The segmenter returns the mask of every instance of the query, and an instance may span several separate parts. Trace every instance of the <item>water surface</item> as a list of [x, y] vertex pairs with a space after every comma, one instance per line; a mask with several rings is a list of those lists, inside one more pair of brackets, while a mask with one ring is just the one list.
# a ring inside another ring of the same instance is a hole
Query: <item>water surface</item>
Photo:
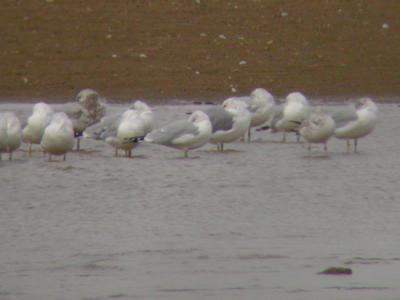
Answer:
[[[0, 299], [11, 299], [258, 299], [399, 299], [398, 271], [400, 267], [400, 200], [398, 150], [400, 146], [399, 125], [400, 108], [395, 104], [380, 105], [380, 121], [375, 131], [359, 143], [360, 154], [346, 154], [345, 142], [332, 139], [329, 145], [329, 154], [324, 153], [322, 147], [314, 147], [309, 155], [306, 145], [293, 142], [280, 144], [280, 136], [258, 131], [254, 136], [255, 142], [228, 144], [226, 153], [217, 153], [211, 144], [190, 153], [191, 159], [182, 159], [182, 153], [162, 146], [143, 144], [135, 150], [133, 159], [115, 158], [111, 147], [97, 141], [84, 140], [81, 144], [84, 151], [69, 153], [66, 162], [48, 162], [38, 150], [28, 159], [25, 146], [15, 154], [15, 161], [0, 161]], [[157, 106], [155, 111], [159, 125], [182, 116], [199, 106]], [[346, 266], [353, 270], [352, 276], [326, 276], [316, 274], [329, 266]], [[27, 104], [0, 104], [0, 110], [16, 110], [26, 115], [32, 107]], [[127, 106], [113, 105], [112, 111], [120, 111]]]

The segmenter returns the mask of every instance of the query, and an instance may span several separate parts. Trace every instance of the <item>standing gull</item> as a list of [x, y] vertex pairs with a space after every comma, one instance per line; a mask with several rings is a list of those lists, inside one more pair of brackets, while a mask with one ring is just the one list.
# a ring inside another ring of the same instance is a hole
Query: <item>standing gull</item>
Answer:
[[278, 131], [282, 131], [283, 133], [282, 142], [286, 142], [286, 132], [297, 132], [299, 125], [308, 117], [310, 108], [307, 100], [304, 95], [298, 92], [294, 92], [289, 94], [286, 98], [285, 103], [281, 109], [276, 112], [275, 116], [273, 121], [272, 128]]
[[350, 140], [354, 140], [354, 152], [357, 152], [358, 139], [363, 137], [367, 135], [372, 132], [376, 125], [377, 121], [377, 115], [378, 109], [375, 103], [369, 98], [362, 98], [357, 101], [355, 111], [350, 113], [348, 112], [339, 112], [333, 115], [333, 119], [336, 121], [337, 125], [334, 134], [336, 138], [341, 139], [345, 139], [347, 144], [347, 152], [350, 152]]
[[146, 134], [152, 131], [154, 124], [154, 117], [152, 109], [144, 102], [139, 100], [138, 100], [136, 101], [135, 101], [132, 107], [132, 108], [138, 112], [141, 119], [143, 120], [145, 133]]
[[251, 115], [251, 120], [250, 127], [248, 131], [248, 140], [250, 143], [251, 137], [251, 128], [261, 126], [267, 123], [271, 122], [274, 115], [275, 107], [275, 101], [273, 96], [266, 90], [262, 88], [256, 88], [251, 94], [249, 99], [247, 103], [247, 107]]
[[184, 157], [187, 158], [189, 150], [200, 148], [208, 142], [212, 132], [212, 126], [208, 116], [203, 111], [195, 111], [190, 115], [188, 119], [175, 121], [151, 132], [145, 137], [145, 141], [181, 150], [184, 152]]
[[62, 112], [59, 112], [54, 114], [52, 119], [49, 125], [45, 128], [41, 143], [42, 149], [49, 154], [49, 161], [51, 161], [53, 155], [63, 155], [63, 160], [66, 160], [66, 153], [72, 150], [74, 145], [74, 136], [73, 125], [71, 121], [66, 114]]
[[304, 120], [300, 126], [299, 132], [302, 137], [309, 143], [308, 148], [309, 152], [311, 149], [311, 143], [323, 143], [325, 152], [327, 151], [327, 142], [332, 135], [335, 129], [335, 123], [332, 117], [328, 114], [324, 113], [318, 108], [315, 112], [311, 113], [309, 117], [305, 120]]
[[244, 135], [248, 131], [251, 121], [251, 117], [246, 107], [246, 104], [236, 98], [228, 98], [223, 102], [222, 106], [212, 107], [204, 111], [208, 116], [212, 125], [212, 133], [209, 142], [217, 145], [217, 150], [222, 152], [224, 149], [224, 144], [234, 142]]
[[6, 112], [3, 114], [7, 124], [6, 136], [7, 140], [7, 151], [9, 154], [9, 160], [12, 160], [12, 154], [15, 150], [19, 148], [21, 144], [21, 125], [19, 120], [15, 114], [16, 113], [10, 112]]
[[76, 140], [76, 146], [77, 150], [80, 150], [80, 138], [82, 135], [84, 130], [88, 127], [99, 122], [105, 116], [106, 112], [106, 100], [100, 96], [97, 92], [91, 89], [85, 89], [80, 91], [76, 97], [76, 101], [72, 102], [66, 103], [58, 107], [57, 111], [65, 112], [69, 118], [72, 122], [75, 136]]
[[115, 156], [118, 156], [118, 150], [120, 149], [125, 150], [127, 156], [131, 156], [131, 150], [135, 147], [143, 140], [145, 135], [151, 131], [153, 127], [153, 113], [150, 107], [145, 103], [141, 101], [137, 101], [127, 110], [121, 114], [116, 114], [108, 116], [102, 118], [100, 122], [89, 127], [85, 130], [83, 135], [85, 138], [89, 138], [97, 140], [102, 140], [115, 147]]
[[32, 144], [40, 144], [44, 130], [51, 120], [53, 115], [53, 110], [48, 104], [41, 102], [38, 103], [33, 106], [33, 112], [31, 116], [27, 119], [27, 124], [22, 132], [22, 138], [25, 143], [29, 143], [29, 157], [32, 153]]
[[132, 151], [139, 143], [139, 141], [143, 140], [146, 132], [145, 129], [145, 124], [144, 120], [140, 117], [140, 113], [135, 110], [130, 109], [125, 111], [116, 123], [114, 123], [112, 128], [110, 127], [107, 131], [103, 133], [103, 137], [106, 143], [110, 144], [111, 146], [115, 147], [115, 156], [118, 156], [118, 149], [124, 150], [127, 157], [132, 157]]

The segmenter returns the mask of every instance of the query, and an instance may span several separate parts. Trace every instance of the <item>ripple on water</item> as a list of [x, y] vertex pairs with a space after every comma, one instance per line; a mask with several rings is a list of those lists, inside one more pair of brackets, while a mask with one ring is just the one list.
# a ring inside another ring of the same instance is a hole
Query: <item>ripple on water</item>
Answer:
[[137, 252], [144, 254], [161, 254], [166, 255], [185, 254], [192, 253], [197, 251], [200, 250], [196, 248], [178, 249], [169, 248], [167, 249], [148, 249], [140, 250]]
[[345, 262], [346, 265], [358, 265], [356, 264], [364, 265], [383, 264], [389, 264], [393, 262], [400, 261], [400, 258], [378, 258], [374, 257], [370, 258], [362, 257], [354, 257], [354, 258]]
[[253, 253], [251, 254], [246, 254], [238, 255], [238, 257], [237, 258], [241, 260], [270, 260], [281, 259], [285, 259], [289, 258], [288, 256], [276, 254], [265, 254]]
[[330, 287], [325, 288], [327, 289], [341, 290], [350, 291], [377, 291], [394, 290], [394, 289], [389, 287], [383, 286], [334, 286]]

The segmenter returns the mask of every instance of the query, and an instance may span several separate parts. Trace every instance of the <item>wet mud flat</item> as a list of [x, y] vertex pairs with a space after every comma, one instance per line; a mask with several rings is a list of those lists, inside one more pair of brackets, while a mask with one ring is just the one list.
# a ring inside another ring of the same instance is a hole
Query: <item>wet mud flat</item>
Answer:
[[[263, 132], [254, 133], [255, 142], [228, 144], [226, 153], [217, 153], [214, 146], [208, 145], [190, 153], [190, 159], [183, 159], [181, 152], [156, 145], [142, 144], [134, 152], [134, 158], [113, 157], [113, 149], [99, 141], [82, 140], [83, 151], [69, 153], [66, 162], [48, 162], [39, 150], [28, 159], [25, 146], [15, 154], [15, 161], [0, 161], [0, 236], [2, 241], [0, 255], [0, 299], [11, 299], [289, 299], [399, 299], [398, 275], [400, 264], [399, 214], [400, 210], [398, 179], [398, 151], [400, 144], [398, 118], [400, 110], [397, 104], [381, 104], [378, 127], [371, 135], [360, 141], [358, 154], [345, 154], [345, 143], [334, 139], [329, 142], [329, 154], [324, 153], [322, 147], [313, 147], [310, 155], [305, 145], [296, 143], [294, 136], [288, 144], [279, 143], [281, 136]], [[191, 105], [168, 105], [154, 107], [158, 124], [163, 124], [173, 119], [186, 117], [186, 113], [202, 107]], [[344, 276], [332, 276], [316, 274], [330, 266], [350, 267], [354, 273]], [[25, 115], [32, 107], [27, 104], [0, 104], [0, 110], [17, 110]], [[127, 106], [114, 104], [110, 109], [115, 112], [122, 111]]]

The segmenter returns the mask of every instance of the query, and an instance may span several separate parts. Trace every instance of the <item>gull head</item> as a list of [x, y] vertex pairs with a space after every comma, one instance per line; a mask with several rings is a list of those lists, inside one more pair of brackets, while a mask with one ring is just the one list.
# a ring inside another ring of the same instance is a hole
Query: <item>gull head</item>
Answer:
[[250, 97], [258, 103], [271, 103], [275, 103], [274, 98], [268, 91], [263, 88], [257, 88], [251, 92]]
[[40, 103], [36, 103], [33, 107], [33, 114], [40, 114], [49, 115], [53, 114], [53, 109], [47, 104], [43, 102], [38, 102]]
[[222, 107], [225, 109], [230, 110], [228, 109], [239, 110], [247, 110], [247, 105], [245, 102], [238, 99], [234, 97], [232, 97], [227, 99], [222, 103]]
[[294, 93], [290, 93], [286, 98], [286, 102], [289, 103], [300, 103], [298, 104], [308, 105], [308, 102], [306, 98], [302, 93], [298, 92], [292, 92]]
[[357, 110], [363, 109], [367, 109], [374, 113], [377, 113], [378, 111], [377, 105], [369, 98], [365, 97], [360, 99], [356, 102], [356, 106]]
[[195, 123], [199, 123], [205, 121], [209, 121], [209, 118], [207, 114], [201, 111], [195, 111], [188, 117], [189, 122]]
[[151, 111], [151, 109], [145, 102], [138, 100], [136, 101], [135, 101], [131, 108], [132, 108], [141, 112]]

